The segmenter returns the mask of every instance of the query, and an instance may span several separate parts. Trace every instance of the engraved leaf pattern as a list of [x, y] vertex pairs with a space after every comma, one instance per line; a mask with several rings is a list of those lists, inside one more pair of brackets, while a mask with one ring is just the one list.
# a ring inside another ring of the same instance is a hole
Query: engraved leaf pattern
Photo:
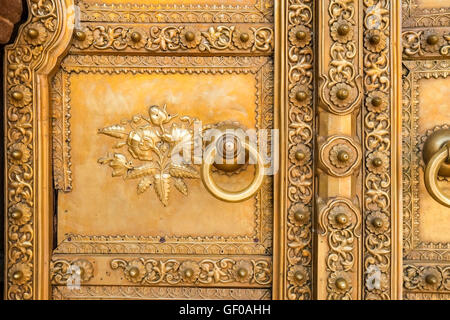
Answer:
[[138, 187], [138, 194], [140, 194], [144, 192], [152, 185], [153, 181], [152, 179], [148, 177], [143, 177], [145, 178], [141, 179], [139, 183], [137, 189]]
[[155, 180], [155, 190], [161, 202], [166, 206], [168, 205], [168, 199], [170, 191], [170, 186], [169, 181], [170, 175], [166, 174], [162, 175], [158, 174], [154, 176]]
[[174, 185], [178, 191], [179, 191], [186, 196], [187, 196], [188, 192], [187, 186], [184, 180], [177, 178], [179, 179], [174, 179]]

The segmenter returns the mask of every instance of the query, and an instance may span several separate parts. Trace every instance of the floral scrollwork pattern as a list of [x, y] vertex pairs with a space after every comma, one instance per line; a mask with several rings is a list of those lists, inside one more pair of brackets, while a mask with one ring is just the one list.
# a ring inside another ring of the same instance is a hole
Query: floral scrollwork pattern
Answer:
[[165, 260], [138, 258], [133, 260], [116, 259], [110, 260], [110, 265], [113, 270], [122, 269], [125, 277], [128, 282], [144, 284], [167, 284], [171, 285], [180, 284], [194, 284], [199, 285], [241, 283], [250, 284], [258, 286], [266, 286], [270, 284], [272, 279], [271, 263], [267, 260], [237, 260], [229, 258], [224, 258], [219, 260], [211, 259], [206, 259], [199, 261], [190, 260], [180, 261], [176, 259], [169, 259]]
[[37, 61], [41, 59], [47, 49], [62, 18], [57, 14], [60, 4], [54, 0], [27, 0], [30, 11], [30, 17], [21, 30], [15, 43], [5, 48], [5, 90], [7, 94], [5, 114], [5, 146], [7, 151], [6, 164], [6, 209], [8, 217], [5, 227], [6, 237], [6, 291], [5, 295], [7, 299], [32, 299], [36, 296], [33, 290], [33, 282], [35, 269], [35, 204], [35, 149], [33, 125], [35, 121], [34, 78]]

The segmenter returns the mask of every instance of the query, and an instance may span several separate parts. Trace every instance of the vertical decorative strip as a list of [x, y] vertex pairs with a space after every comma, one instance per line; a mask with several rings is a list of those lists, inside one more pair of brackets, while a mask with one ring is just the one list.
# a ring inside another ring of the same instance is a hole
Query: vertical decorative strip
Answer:
[[316, 171], [317, 179], [316, 206], [318, 231], [315, 236], [316, 242], [315, 258], [316, 262], [315, 296], [319, 299], [341, 300], [360, 299], [359, 288], [361, 284], [361, 206], [360, 201], [361, 191], [358, 187], [361, 177], [361, 165], [362, 155], [360, 127], [358, 123], [362, 98], [362, 52], [361, 47], [362, 35], [360, 29], [362, 21], [360, 0], [326, 0], [319, 1], [318, 10], [318, 50], [320, 54], [318, 67], [319, 99], [317, 114], [317, 150], [318, 166]]
[[312, 231], [313, 205], [312, 201], [314, 196], [313, 187], [313, 140], [314, 135], [313, 80], [313, 20], [314, 0], [289, 0], [287, 4], [287, 76], [288, 104], [286, 121], [287, 131], [287, 191], [287, 211], [285, 236], [286, 274], [285, 298], [292, 300], [299, 300], [312, 299]]
[[392, 121], [394, 113], [392, 101], [394, 101], [391, 74], [394, 67], [390, 65], [392, 60], [391, 52], [393, 43], [391, 25], [391, 11], [395, 11], [391, 6], [391, 0], [364, 0], [364, 88], [365, 92], [363, 113], [365, 173], [363, 184], [364, 190], [363, 204], [364, 208], [364, 280], [363, 299], [391, 299], [391, 276], [395, 274], [391, 264], [394, 254], [394, 242], [401, 241], [400, 237], [392, 238], [394, 227], [392, 223], [394, 202], [391, 198], [391, 188], [396, 179], [394, 149], [396, 141], [391, 133], [394, 129], [396, 120]]

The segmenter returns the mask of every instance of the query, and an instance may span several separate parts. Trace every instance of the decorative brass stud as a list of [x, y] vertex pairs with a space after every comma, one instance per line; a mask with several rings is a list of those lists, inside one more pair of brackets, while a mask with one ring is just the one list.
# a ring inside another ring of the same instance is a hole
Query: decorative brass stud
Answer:
[[430, 285], [436, 285], [438, 282], [438, 278], [433, 274], [428, 274], [425, 278], [425, 282]]
[[337, 91], [336, 95], [338, 99], [343, 100], [347, 99], [349, 95], [349, 91], [346, 89], [342, 88]]
[[132, 267], [131, 269], [130, 267], [129, 273], [130, 277], [135, 278], [139, 275], [139, 269], [136, 267]]
[[131, 35], [131, 40], [136, 43], [140, 41], [142, 38], [141, 34], [138, 32], [133, 32]]
[[383, 101], [381, 97], [375, 97], [371, 100], [371, 104], [375, 107], [377, 107], [382, 106], [380, 105], [384, 102]]
[[12, 276], [13, 279], [17, 281], [18, 280], [22, 279], [23, 276], [23, 272], [19, 271], [15, 271]]
[[344, 225], [348, 222], [348, 218], [346, 214], [344, 213], [340, 213], [336, 215], [335, 220], [338, 224], [343, 225]]
[[11, 213], [11, 217], [15, 220], [19, 220], [22, 216], [22, 214], [23, 216], [22, 211], [18, 210], [16, 210]]
[[36, 39], [39, 35], [39, 31], [37, 29], [31, 28], [30, 28], [27, 33], [30, 38], [32, 39]]
[[296, 280], [300, 282], [301, 281], [304, 279], [304, 274], [302, 272], [298, 271], [296, 272], [295, 272], [294, 276]]
[[306, 32], [299, 30], [301, 31], [297, 31], [295, 35], [297, 40], [301, 41], [305, 40], [307, 35]]
[[439, 38], [438, 35], [434, 34], [430, 35], [429, 35], [426, 40], [427, 44], [431, 45], [435, 45], [439, 42]]
[[380, 35], [376, 34], [372, 34], [374, 35], [370, 36], [369, 40], [370, 44], [375, 45], [379, 44], [381, 40], [381, 39]]
[[240, 40], [245, 43], [246, 42], [250, 39], [250, 37], [248, 33], [241, 33], [240, 36]]
[[77, 30], [75, 33], [75, 38], [79, 41], [84, 41], [86, 38], [86, 33], [80, 30]]
[[342, 151], [339, 151], [337, 157], [339, 161], [344, 163], [348, 161], [350, 158], [350, 156], [347, 151], [344, 150], [340, 150]]
[[347, 24], [343, 24], [338, 27], [337, 31], [340, 36], [344, 36], [348, 34], [350, 30], [350, 28]]
[[191, 31], [187, 31], [185, 34], [185, 39], [190, 42], [194, 40], [195, 40], [195, 36], [194, 32]]
[[192, 277], [194, 272], [193, 271], [193, 270], [189, 268], [184, 271], [184, 275], [186, 278], [190, 278]]
[[14, 91], [12, 94], [13, 99], [17, 101], [21, 101], [23, 98], [24, 97], [22, 92], [18, 91]]
[[371, 222], [371, 223], [374, 227], [378, 229], [384, 226], [382, 225], [384, 224], [382, 219], [378, 217], [374, 218]]
[[297, 151], [295, 154], [295, 159], [299, 161], [301, 161], [305, 159], [306, 158], [306, 154], [300, 151]]
[[243, 277], [247, 276], [248, 272], [245, 268], [239, 268], [237, 274], [238, 272], [238, 276], [242, 278], [245, 278]]
[[22, 159], [23, 154], [22, 151], [18, 150], [15, 150], [11, 152], [11, 155], [14, 160], [18, 160]]
[[306, 219], [306, 215], [305, 212], [301, 211], [296, 211], [294, 214], [294, 218], [296, 221], [301, 222], [305, 220]]
[[383, 162], [381, 158], [374, 158], [372, 161], [373, 166], [376, 167], [381, 167], [383, 164]]
[[335, 283], [336, 287], [340, 290], [346, 290], [348, 288], [348, 284], [346, 280], [343, 278], [340, 278], [336, 279]]
[[298, 91], [295, 96], [298, 101], [300, 102], [305, 101], [308, 95], [307, 94], [305, 91]]

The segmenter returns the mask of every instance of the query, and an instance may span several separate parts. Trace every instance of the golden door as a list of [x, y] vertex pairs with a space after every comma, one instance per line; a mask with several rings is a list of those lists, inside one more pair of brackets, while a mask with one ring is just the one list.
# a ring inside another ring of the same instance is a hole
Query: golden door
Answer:
[[442, 0], [364, 0], [225, 0], [28, 0], [29, 20], [20, 27], [16, 42], [5, 49], [5, 152], [6, 156], [5, 229], [6, 244], [5, 296], [9, 299], [442, 299], [450, 298], [449, 126], [450, 10]]

